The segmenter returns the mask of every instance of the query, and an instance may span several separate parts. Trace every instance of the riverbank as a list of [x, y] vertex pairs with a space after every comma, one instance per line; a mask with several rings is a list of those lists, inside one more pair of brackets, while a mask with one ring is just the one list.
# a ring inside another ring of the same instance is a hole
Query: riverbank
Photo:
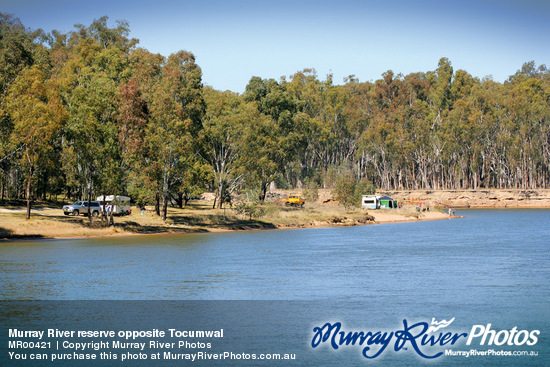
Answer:
[[[307, 202], [305, 208], [294, 208], [282, 206], [279, 199], [292, 192], [280, 190], [268, 194], [270, 202], [258, 217], [251, 219], [239, 214], [233, 209], [212, 209], [212, 200], [207, 194], [206, 199], [193, 201], [185, 208], [169, 208], [166, 224], [150, 210], [141, 215], [134, 206], [134, 212], [129, 216], [115, 218], [115, 225], [111, 227], [103, 227], [99, 219], [94, 218], [93, 224], [84, 216], [76, 217], [63, 215], [60, 203], [38, 203], [33, 208], [31, 219], [26, 221], [24, 203], [0, 206], [0, 239], [51, 238], [75, 238], [148, 234], [179, 233], [194, 233], [284, 228], [283, 229], [345, 226], [447, 219], [446, 211], [449, 207], [456, 208], [550, 208], [550, 190], [511, 190], [410, 190], [378, 191], [378, 195], [387, 195], [399, 201], [406, 207], [396, 210], [372, 210], [367, 212], [359, 209], [347, 210], [332, 199], [330, 190], [319, 190], [319, 198], [315, 203]], [[419, 205], [432, 210], [419, 213], [415, 210]], [[300, 190], [295, 190], [291, 193], [302, 194]]]
[[[419, 206], [421, 202], [423, 207], [438, 208], [446, 211], [449, 207], [456, 208], [550, 208], [550, 189], [480, 189], [478, 190], [466, 189], [464, 190], [378, 190], [376, 194], [383, 196], [388, 196], [399, 201], [401, 205], [412, 207]], [[318, 189], [318, 203], [335, 203], [330, 190]], [[269, 194], [273, 197], [277, 198], [281, 198], [291, 193], [302, 194], [302, 190], [278, 190]]]
[[546, 189], [492, 189], [490, 190], [480, 189], [478, 190], [409, 190], [379, 191], [378, 194], [383, 195], [387, 195], [397, 200], [401, 200], [409, 205], [419, 203], [432, 207], [449, 208], [447, 207], [460, 208], [550, 208], [550, 190]]
[[391, 210], [364, 211], [360, 209], [346, 210], [343, 206], [331, 203], [307, 203], [304, 208], [287, 207], [270, 203], [265, 207], [261, 216], [251, 219], [239, 214], [234, 209], [212, 209], [212, 202], [205, 200], [191, 201], [186, 208], [169, 208], [166, 224], [151, 209], [142, 214], [134, 207], [131, 216], [115, 217], [115, 226], [105, 228], [97, 217], [91, 223], [87, 217], [64, 216], [60, 205], [46, 203], [35, 207], [29, 220], [25, 219], [25, 208], [17, 205], [0, 207], [0, 238], [7, 239], [46, 238], [77, 238], [144, 234], [197, 233], [248, 230], [330, 227], [418, 221], [427, 220], [447, 219], [448, 215], [440, 211], [416, 212], [414, 207]]

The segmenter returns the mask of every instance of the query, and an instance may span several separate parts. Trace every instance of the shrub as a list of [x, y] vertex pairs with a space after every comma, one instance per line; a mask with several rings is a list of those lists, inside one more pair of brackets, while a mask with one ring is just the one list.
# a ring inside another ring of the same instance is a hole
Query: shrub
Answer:
[[357, 204], [355, 196], [355, 189], [356, 185], [355, 180], [355, 175], [350, 171], [346, 171], [338, 176], [335, 183], [335, 188], [332, 193], [336, 200], [343, 204], [346, 209], [350, 208]]
[[240, 214], [248, 217], [249, 220], [252, 220], [254, 218], [259, 217], [263, 215], [263, 207], [257, 203], [255, 202], [241, 202], [243, 201], [235, 203], [234, 208], [238, 214]]
[[355, 174], [349, 170], [339, 175], [336, 181], [336, 186], [332, 193], [336, 200], [340, 201], [347, 210], [353, 207], [360, 207], [362, 195], [373, 195], [375, 191], [374, 185], [366, 179], [362, 179], [360, 182], [356, 182]]
[[312, 202], [312, 203], [317, 201], [319, 197], [319, 186], [316, 181], [311, 180], [307, 182], [303, 191], [303, 195], [306, 200], [307, 201]]

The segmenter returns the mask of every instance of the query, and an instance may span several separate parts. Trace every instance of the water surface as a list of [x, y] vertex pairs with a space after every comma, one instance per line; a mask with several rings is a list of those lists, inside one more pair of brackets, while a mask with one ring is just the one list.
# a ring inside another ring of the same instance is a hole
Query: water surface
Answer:
[[[457, 327], [491, 323], [497, 328], [541, 329], [540, 352], [549, 354], [548, 332], [550, 328], [550, 289], [547, 282], [550, 277], [550, 210], [469, 210], [457, 212], [463, 219], [348, 227], [204, 234], [143, 236], [74, 240], [41, 240], [22, 242], [6, 242], [0, 245], [0, 300], [294, 300], [313, 301], [308, 312], [337, 320], [362, 320], [371, 325], [398, 326], [403, 318], [428, 320], [434, 317], [441, 319], [455, 317]], [[513, 365], [519, 361], [491, 359], [489, 365]], [[480, 359], [472, 365], [485, 364]]]
[[355, 300], [388, 297], [407, 302], [416, 299], [420, 292], [426, 299], [477, 304], [492, 301], [499, 297], [527, 297], [537, 304], [547, 301], [550, 270], [549, 237], [550, 210], [470, 210], [457, 213], [467, 216], [462, 219], [349, 227], [206, 234], [139, 236], [75, 240], [37, 240], [25, 242], [7, 242], [0, 245], [0, 299], [242, 299], [312, 300], [338, 297]]

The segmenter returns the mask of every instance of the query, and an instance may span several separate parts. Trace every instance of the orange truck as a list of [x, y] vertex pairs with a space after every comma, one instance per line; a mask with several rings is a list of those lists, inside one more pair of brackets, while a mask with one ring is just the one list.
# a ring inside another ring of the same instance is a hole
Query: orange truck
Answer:
[[286, 198], [281, 201], [287, 206], [298, 206], [303, 207], [305, 203], [305, 200], [299, 196], [297, 195], [291, 194]]

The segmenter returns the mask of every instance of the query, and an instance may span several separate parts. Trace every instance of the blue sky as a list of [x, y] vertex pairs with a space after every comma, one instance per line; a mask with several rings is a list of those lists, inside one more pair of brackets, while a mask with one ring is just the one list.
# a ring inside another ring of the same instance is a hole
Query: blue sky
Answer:
[[278, 79], [306, 68], [314, 68], [321, 79], [332, 72], [336, 84], [342, 83], [344, 77], [353, 74], [361, 81], [375, 81], [386, 70], [404, 74], [435, 69], [441, 56], [449, 58], [455, 70], [463, 69], [480, 78], [490, 75], [497, 81], [502, 82], [525, 62], [534, 60], [537, 65], [550, 63], [550, 0], [472, 0], [450, 1], [441, 0], [329, 1], [264, 1], [180, 0], [133, 1], [17, 0], [0, 0], [0, 12], [15, 14], [29, 28], [69, 32], [77, 22], [87, 26], [95, 19], [107, 14], [110, 27], [119, 19], [129, 21], [132, 37], [140, 39], [140, 47], [166, 55], [184, 49], [194, 53], [203, 72], [204, 83], [220, 90], [230, 90], [241, 93], [252, 76]]

